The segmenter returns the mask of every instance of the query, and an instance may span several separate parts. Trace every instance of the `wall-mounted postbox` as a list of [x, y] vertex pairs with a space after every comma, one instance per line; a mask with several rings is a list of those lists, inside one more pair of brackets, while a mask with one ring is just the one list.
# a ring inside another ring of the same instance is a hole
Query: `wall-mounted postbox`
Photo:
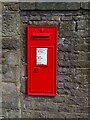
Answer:
[[28, 48], [28, 63], [27, 61], [28, 65], [28, 95], [48, 96], [55, 96], [56, 94], [56, 63], [57, 59], [56, 61], [57, 42], [57, 26], [30, 26], [30, 24], [27, 28], [27, 32], [28, 40], [27, 44]]

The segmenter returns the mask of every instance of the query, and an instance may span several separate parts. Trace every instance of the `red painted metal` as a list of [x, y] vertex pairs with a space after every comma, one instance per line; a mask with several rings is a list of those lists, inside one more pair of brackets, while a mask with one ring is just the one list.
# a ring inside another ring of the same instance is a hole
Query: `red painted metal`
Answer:
[[[56, 96], [56, 65], [57, 53], [56, 55], [57, 47], [57, 26], [32, 26], [28, 25], [27, 28], [27, 35], [28, 39], [27, 44], [27, 55], [28, 71], [28, 80], [27, 84], [28, 88], [28, 95], [32, 95], [45, 96]], [[46, 48], [47, 50], [47, 64], [37, 64], [37, 48]]]

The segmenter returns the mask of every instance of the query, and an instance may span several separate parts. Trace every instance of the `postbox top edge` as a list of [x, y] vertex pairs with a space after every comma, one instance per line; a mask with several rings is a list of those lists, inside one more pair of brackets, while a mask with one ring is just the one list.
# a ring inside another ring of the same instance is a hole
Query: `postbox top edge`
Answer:
[[41, 25], [27, 25], [27, 27], [34, 28], [43, 28], [41, 27], [48, 28], [56, 28], [57, 30], [58, 26], [56, 25], [49, 26]]

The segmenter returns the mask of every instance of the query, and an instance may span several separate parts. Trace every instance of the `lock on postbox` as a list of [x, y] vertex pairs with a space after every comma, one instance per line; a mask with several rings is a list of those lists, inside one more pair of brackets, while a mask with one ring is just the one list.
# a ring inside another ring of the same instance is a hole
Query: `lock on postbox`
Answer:
[[57, 59], [56, 61], [57, 41], [57, 26], [32, 26], [28, 25], [27, 30], [28, 42], [27, 40], [28, 52], [27, 58], [28, 68], [28, 95], [49, 96], [56, 96], [56, 63]]

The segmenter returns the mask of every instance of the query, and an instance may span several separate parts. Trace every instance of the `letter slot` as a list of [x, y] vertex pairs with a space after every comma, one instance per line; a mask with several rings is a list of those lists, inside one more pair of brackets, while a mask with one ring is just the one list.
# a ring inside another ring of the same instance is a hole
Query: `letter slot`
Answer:
[[33, 39], [49, 39], [50, 34], [32, 34]]

